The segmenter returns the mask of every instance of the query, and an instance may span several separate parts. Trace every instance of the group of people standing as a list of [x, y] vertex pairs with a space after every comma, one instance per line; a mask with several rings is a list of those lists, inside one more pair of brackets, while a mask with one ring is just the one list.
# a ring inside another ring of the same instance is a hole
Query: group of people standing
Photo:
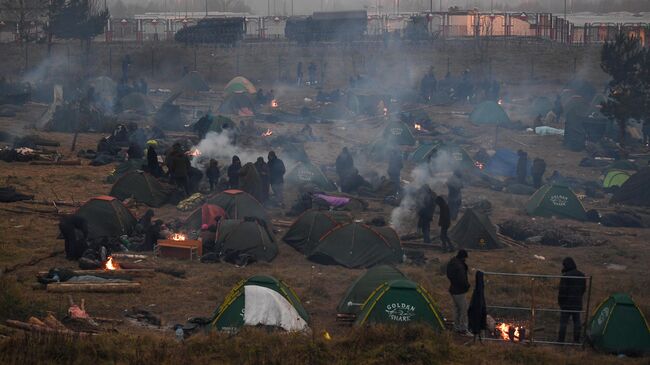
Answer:
[[[318, 82], [316, 74], [317, 72], [317, 68], [316, 64], [312, 61], [307, 65], [308, 79], [306, 80], [310, 85]], [[300, 87], [304, 81], [305, 83], [303, 68], [303, 62], [297, 62], [296, 73], [297, 83]]]
[[[518, 159], [516, 167], [517, 182], [523, 185], [527, 185], [527, 179], [529, 167], [528, 158], [528, 153], [522, 150], [518, 150]], [[530, 169], [530, 173], [532, 178], [533, 186], [538, 189], [543, 185], [543, 176], [546, 170], [546, 163], [544, 159], [539, 158], [535, 158]]]
[[[240, 159], [237, 155], [233, 156], [230, 166], [227, 169], [227, 175], [228, 179], [227, 184], [229, 189], [240, 189], [250, 194], [263, 204], [269, 201], [272, 191], [277, 204], [283, 207], [284, 197], [284, 176], [286, 172], [286, 168], [283, 161], [279, 159], [274, 151], [270, 151], [267, 156], [267, 162], [260, 155], [254, 163], [249, 162], [243, 165]], [[211, 189], [212, 191], [219, 177], [218, 162], [212, 159], [206, 173], [210, 182]]]

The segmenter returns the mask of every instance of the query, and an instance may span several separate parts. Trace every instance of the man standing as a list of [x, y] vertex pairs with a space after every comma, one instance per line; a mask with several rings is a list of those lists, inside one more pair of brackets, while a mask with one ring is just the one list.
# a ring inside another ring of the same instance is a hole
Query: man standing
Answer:
[[303, 76], [303, 66], [302, 62], [298, 62], [297, 67], [296, 73], [297, 81], [298, 86], [300, 86], [302, 84]]
[[546, 169], [546, 164], [544, 160], [540, 158], [535, 158], [532, 165], [531, 171], [531, 175], [533, 180], [533, 184], [536, 189], [540, 188], [542, 184], [542, 180]]
[[274, 194], [276, 199], [281, 207], [284, 206], [283, 201], [283, 189], [284, 179], [283, 177], [286, 171], [285, 165], [282, 160], [277, 157], [274, 151], [270, 151], [268, 154], [269, 181]]
[[528, 156], [526, 152], [522, 150], [518, 150], [517, 154], [519, 155], [516, 167], [517, 182], [520, 184], [525, 185], [526, 183], [528, 163]]
[[394, 193], [397, 194], [400, 190], [400, 178], [401, 170], [403, 166], [402, 156], [399, 150], [395, 149], [391, 152], [388, 163], [388, 169], [387, 171], [390, 182], [394, 185]]
[[433, 219], [433, 217], [435, 210], [435, 195], [427, 183], [421, 187], [417, 193], [417, 199], [416, 203], [418, 219], [417, 228], [421, 230], [423, 235], [423, 243], [431, 243], [430, 232], [430, 224]]
[[573, 339], [576, 344], [580, 339], [581, 324], [580, 313], [582, 309], [583, 296], [586, 289], [586, 280], [583, 273], [578, 270], [575, 261], [570, 257], [566, 257], [561, 264], [563, 265], [562, 274], [563, 278], [560, 280], [558, 296], [558, 303], [562, 311], [560, 317], [560, 326], [558, 338], [558, 342], [564, 343], [569, 318], [572, 317], [574, 334]]
[[465, 335], [471, 335], [468, 331], [468, 318], [467, 316], [468, 306], [466, 298], [466, 294], [469, 290], [470, 286], [467, 275], [469, 270], [466, 261], [468, 255], [466, 251], [461, 249], [454, 258], [449, 261], [447, 265], [447, 277], [450, 282], [450, 286], [449, 290], [454, 304], [454, 330], [458, 333]]
[[240, 158], [235, 154], [232, 158], [231, 165], [227, 168], [228, 180], [228, 185], [230, 189], [239, 189], [239, 173], [242, 167]]
[[342, 184], [347, 175], [354, 169], [354, 162], [352, 156], [346, 147], [344, 147], [339, 155], [336, 160], [335, 167], [336, 165], [336, 171], [339, 178], [339, 183]]
[[439, 222], [438, 222], [440, 229], [440, 239], [442, 246], [444, 252], [453, 252], [453, 246], [447, 234], [449, 228], [451, 223], [450, 210], [448, 205], [442, 196], [437, 196], [435, 201], [439, 208]]
[[258, 174], [260, 177], [262, 186], [261, 189], [261, 203], [264, 204], [268, 200], [269, 194], [269, 188], [270, 184], [269, 179], [269, 169], [267, 164], [261, 156], [257, 158], [257, 159], [254, 165], [257, 170]]
[[190, 166], [190, 162], [188, 157], [183, 150], [180, 144], [176, 142], [173, 146], [167, 162], [172, 180], [177, 186], [183, 188], [187, 195], [190, 195], [189, 174]]

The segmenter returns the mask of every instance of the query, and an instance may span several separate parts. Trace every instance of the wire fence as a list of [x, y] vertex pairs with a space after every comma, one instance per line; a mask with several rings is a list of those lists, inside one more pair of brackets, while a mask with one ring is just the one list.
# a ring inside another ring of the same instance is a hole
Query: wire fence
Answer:
[[[580, 345], [584, 343], [591, 302], [592, 277], [509, 273], [491, 272], [484, 272], [486, 305], [488, 313], [495, 321], [495, 329], [489, 329], [494, 335], [490, 339], [527, 343], [538, 343], [564, 345]], [[563, 340], [560, 333], [563, 319], [566, 332]], [[561, 300], [564, 304], [564, 309], [557, 303]]]

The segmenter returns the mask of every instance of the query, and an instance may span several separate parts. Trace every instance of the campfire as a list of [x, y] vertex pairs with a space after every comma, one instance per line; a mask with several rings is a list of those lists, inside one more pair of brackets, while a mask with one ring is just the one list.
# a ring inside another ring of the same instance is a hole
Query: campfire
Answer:
[[502, 323], [496, 324], [496, 333], [500, 336], [502, 340], [506, 341], [519, 342], [523, 342], [525, 339], [525, 328], [523, 327], [516, 326], [512, 324]]
[[195, 148], [191, 150], [188, 153], [189, 156], [197, 157], [202, 155], [201, 151], [199, 149]]
[[272, 108], [276, 108], [278, 107], [278, 103], [276, 99], [274, 99], [270, 102], [272, 103], [270, 104]]
[[263, 132], [261, 136], [263, 137], [267, 137], [273, 135], [273, 131], [267, 128], [267, 129], [264, 133]]
[[174, 241], [183, 241], [187, 240], [187, 236], [185, 234], [181, 233], [174, 233], [167, 238]]
[[422, 131], [422, 126], [420, 124], [416, 123], [414, 125], [414, 129], [418, 131]]
[[114, 260], [112, 256], [109, 256], [107, 259], [106, 263], [104, 265], [104, 269], [109, 271], [118, 270], [120, 269], [120, 265]]
[[503, 105], [503, 99], [500, 99], [497, 101], [498, 105]]
[[485, 164], [482, 163], [478, 161], [476, 161], [475, 163], [474, 161], [474, 166], [479, 169], [482, 170], [485, 168]]
[[388, 114], [388, 108], [384, 107], [383, 110], [383, 115], [385, 118]]

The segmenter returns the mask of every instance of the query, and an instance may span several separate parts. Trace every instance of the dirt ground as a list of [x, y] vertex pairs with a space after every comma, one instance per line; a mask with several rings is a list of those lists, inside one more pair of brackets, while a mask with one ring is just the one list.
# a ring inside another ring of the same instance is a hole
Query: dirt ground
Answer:
[[[183, 323], [191, 316], [209, 316], [238, 281], [255, 274], [270, 274], [287, 282], [296, 292], [312, 317], [311, 326], [317, 334], [325, 329], [335, 337], [349, 331], [348, 326], [336, 322], [335, 308], [347, 288], [364, 271], [314, 264], [284, 243], [279, 243], [279, 256], [271, 263], [255, 263], [241, 269], [227, 263], [207, 264], [156, 258], [146, 259], [146, 265], [183, 269], [187, 273], [184, 279], [158, 273], [154, 277], [141, 279], [143, 292], [136, 294], [73, 294], [76, 299], [85, 298], [87, 311], [95, 316], [121, 318], [126, 310], [135, 306], [145, 308], [161, 317], [165, 326]], [[541, 219], [546, 224], [589, 232], [592, 241], [606, 241], [602, 245], [571, 248], [531, 245], [526, 248], [512, 247], [487, 252], [471, 251], [468, 258], [472, 279], [475, 270], [517, 273], [560, 274], [562, 258], [572, 256], [582, 271], [593, 277], [591, 309], [612, 292], [625, 292], [631, 295], [646, 316], [650, 316], [650, 279], [646, 265], [650, 260], [647, 231], [642, 229], [603, 227], [597, 224], [555, 219]], [[22, 193], [34, 194], [36, 200], [52, 200], [83, 201], [94, 196], [107, 194], [111, 186], [103, 180], [115, 166], [90, 167], [84, 159], [82, 166], [34, 166], [27, 163], [0, 163], [0, 186], [13, 185]], [[0, 267], [8, 267], [63, 249], [63, 241], [58, 239], [57, 217], [49, 213], [21, 213], [22, 207], [48, 210], [48, 206], [35, 206], [22, 203], [0, 205]], [[577, 166], [585, 154], [572, 152], [562, 147], [561, 137], [539, 136], [529, 132], [504, 130], [499, 132], [498, 147], [527, 150], [530, 158], [543, 157], [548, 164], [547, 175], [556, 170], [567, 176], [595, 180], [601, 175], [599, 170]], [[385, 121], [381, 118], [313, 126], [314, 134], [324, 140], [306, 144], [307, 154], [317, 164], [332, 164], [343, 146], [356, 147], [372, 141]], [[428, 260], [425, 266], [400, 265], [399, 269], [426, 288], [438, 303], [445, 317], [452, 317], [452, 305], [443, 268], [452, 255], [443, 252], [436, 249], [424, 251]], [[68, 295], [33, 290], [36, 273], [54, 267], [76, 268], [76, 264], [59, 255], [32, 266], [22, 267], [6, 275], [16, 280], [22, 291], [31, 300], [42, 302], [50, 310], [61, 314], [67, 309]], [[455, 105], [450, 107], [420, 106], [437, 122], [450, 127], [463, 127], [473, 145], [468, 148], [472, 155], [480, 147], [493, 147], [495, 131], [471, 125], [468, 120], [471, 105]], [[547, 78], [529, 82], [511, 82], [502, 90], [510, 96], [505, 106], [512, 119], [533, 123], [522, 111], [533, 95], [553, 96], [563, 85], [550, 72]], [[515, 217], [530, 219], [522, 209], [527, 198], [469, 186], [463, 193], [466, 201], [486, 198], [492, 203], [491, 221], [496, 224]], [[529, 282], [496, 278], [487, 278], [488, 304], [528, 303], [526, 292]], [[47, 106], [29, 103], [15, 118], [0, 118], [0, 131], [22, 134], [34, 133], [24, 127], [34, 122]], [[280, 107], [299, 105], [305, 96], [314, 97], [316, 90], [308, 87], [297, 89], [292, 87], [279, 99]], [[57, 151], [71, 158], [76, 158], [70, 150], [73, 134], [37, 132], [40, 136], [62, 142]], [[371, 200], [369, 211], [358, 214], [356, 218], [369, 220], [376, 216], [390, 217], [391, 207]], [[275, 135], [296, 133], [303, 125], [287, 123], [259, 124], [263, 128], [271, 128]], [[101, 134], [79, 134], [77, 149], [95, 148]], [[156, 216], [165, 219], [187, 216], [170, 205], [155, 210]], [[585, 208], [608, 208], [607, 200], [584, 199]], [[538, 305], [554, 306], [555, 298], [553, 294], [537, 297]], [[614, 361], [610, 356], [594, 355], [594, 361], [604, 363]], [[273, 218], [287, 220], [279, 209], [270, 209]], [[385, 169], [384, 163], [369, 163], [369, 167], [379, 170]], [[125, 325], [117, 328], [121, 332], [141, 331]], [[295, 195], [295, 191], [290, 191], [285, 202], [289, 206]], [[408, 181], [411, 165], [403, 170], [403, 178]], [[276, 237], [281, 238], [286, 227], [279, 227]], [[218, 95], [207, 101], [212, 105], [217, 105]], [[137, 207], [134, 211], [140, 215], [146, 207]], [[613, 271], [608, 264], [623, 265]], [[150, 81], [150, 87], [156, 87], [156, 81]], [[443, 191], [442, 185], [433, 189]]]

